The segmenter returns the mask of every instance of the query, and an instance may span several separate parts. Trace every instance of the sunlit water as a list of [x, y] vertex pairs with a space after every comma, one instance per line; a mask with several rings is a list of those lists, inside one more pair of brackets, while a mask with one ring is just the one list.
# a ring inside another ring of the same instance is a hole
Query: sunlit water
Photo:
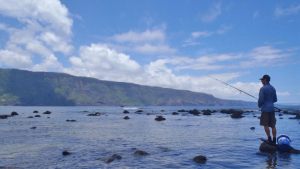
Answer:
[[[275, 157], [257, 156], [262, 137], [266, 138], [263, 127], [259, 126], [259, 119], [253, 116], [260, 116], [260, 111], [246, 114], [244, 118], [238, 119], [232, 119], [229, 115], [218, 112], [208, 116], [181, 115], [186, 113], [172, 116], [172, 112], [182, 109], [191, 110], [195, 108], [200, 111], [204, 109], [219, 110], [223, 108], [237, 108], [242, 109], [246, 107], [205, 107], [201, 106], [185, 107], [176, 107], [171, 107], [0, 107], [0, 114], [9, 114], [13, 111], [19, 112], [19, 116], [11, 117], [7, 119], [0, 119], [0, 167], [27, 168], [199, 168], [265, 168], [269, 167], [284, 168], [296, 168], [300, 166], [300, 155], [294, 154], [283, 154], [277, 153]], [[287, 134], [292, 140], [291, 144], [295, 149], [300, 149], [300, 120], [287, 119], [296, 115], [283, 115], [281, 120], [276, 114], [278, 134]], [[122, 159], [106, 164], [103, 159], [114, 154], [122, 155]], [[197, 164], [192, 159], [198, 155], [203, 155], [208, 158], [205, 164]], [[138, 157], [131, 155], [137, 150], [142, 150], [148, 152], [149, 156]], [[158, 115], [162, 115], [167, 119], [160, 122], [153, 120]], [[34, 110], [38, 110], [42, 117], [26, 118], [35, 115]], [[100, 112], [101, 116], [93, 117], [86, 114]], [[65, 149], [73, 154], [66, 156], [61, 155]], [[142, 114], [133, 113], [139, 109], [144, 110]], [[47, 110], [52, 111], [50, 115], [41, 114]], [[124, 109], [128, 110], [130, 114], [123, 114]], [[129, 116], [130, 120], [124, 120], [124, 116]], [[75, 122], [66, 122], [67, 119], [78, 121]], [[250, 127], [255, 127], [255, 130], [250, 130]], [[29, 129], [35, 125], [36, 129]]]

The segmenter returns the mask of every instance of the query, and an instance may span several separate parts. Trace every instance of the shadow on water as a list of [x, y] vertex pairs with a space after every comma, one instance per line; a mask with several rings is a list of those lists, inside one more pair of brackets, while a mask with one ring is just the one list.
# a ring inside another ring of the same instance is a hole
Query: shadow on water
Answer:
[[4, 101], [4, 105], [16, 105], [20, 106], [24, 105], [41, 106], [72, 106], [76, 105], [74, 100], [67, 99], [66, 96], [68, 91], [61, 86], [60, 85], [60, 76], [56, 75], [55, 73], [51, 74], [47, 74], [43, 72], [35, 72], [35, 73], [27, 71], [23, 71], [14, 69], [0, 69], [0, 75], [1, 79], [0, 83], [2, 90], [0, 90], [0, 97], [4, 95], [6, 97], [1, 99], [3, 103]]
[[273, 169], [279, 167], [285, 167], [290, 165], [292, 159], [291, 158], [291, 154], [289, 153], [273, 153], [275, 154], [271, 154], [271, 156], [269, 156], [266, 160], [266, 164], [267, 164], [266, 168], [269, 169]]

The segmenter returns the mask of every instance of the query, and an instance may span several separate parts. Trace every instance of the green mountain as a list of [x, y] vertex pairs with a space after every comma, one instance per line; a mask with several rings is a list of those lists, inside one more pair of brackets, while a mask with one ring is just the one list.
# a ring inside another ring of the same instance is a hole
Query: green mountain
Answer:
[[62, 73], [38, 72], [32, 72], [23, 70], [11, 69], [0, 69], [0, 105], [11, 105], [34, 106], [96, 106], [131, 105], [162, 106], [181, 106], [204, 105], [228, 105], [232, 106], [239, 105], [253, 105], [254, 103], [250, 102], [231, 100], [225, 100], [216, 98], [212, 95], [203, 93], [157, 87], [152, 87], [128, 83], [105, 81], [92, 78], [82, 77], [78, 77]]

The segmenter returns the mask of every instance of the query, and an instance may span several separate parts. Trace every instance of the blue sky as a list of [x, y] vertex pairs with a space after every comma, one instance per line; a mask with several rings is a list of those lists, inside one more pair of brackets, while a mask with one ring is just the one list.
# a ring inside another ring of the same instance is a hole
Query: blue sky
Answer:
[[102, 80], [125, 82], [208, 93], [220, 98], [239, 100], [254, 101], [256, 100], [206, 76], [208, 74], [245, 91], [257, 97], [259, 90], [262, 85], [258, 79], [264, 74], [269, 74], [271, 78], [271, 84], [277, 89], [278, 103], [300, 103], [300, 71], [299, 67], [300, 63], [300, 2], [288, 0], [283, 1], [269, 0], [263, 1], [241, 0], [207, 0], [203, 1], [193, 0], [122, 0], [91, 0], [87, 1], [77, 0], [35, 0], [29, 1], [9, 0], [0, 0], [0, 68], [15, 68], [34, 71], [63, 72], [78, 76], [93, 77]]

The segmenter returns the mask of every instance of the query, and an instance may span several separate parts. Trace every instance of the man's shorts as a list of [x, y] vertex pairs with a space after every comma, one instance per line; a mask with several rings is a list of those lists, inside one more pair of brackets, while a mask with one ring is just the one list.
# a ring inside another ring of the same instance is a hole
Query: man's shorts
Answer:
[[260, 121], [260, 125], [264, 126], [268, 126], [269, 127], [274, 128], [276, 124], [275, 112], [262, 112], [261, 115]]

